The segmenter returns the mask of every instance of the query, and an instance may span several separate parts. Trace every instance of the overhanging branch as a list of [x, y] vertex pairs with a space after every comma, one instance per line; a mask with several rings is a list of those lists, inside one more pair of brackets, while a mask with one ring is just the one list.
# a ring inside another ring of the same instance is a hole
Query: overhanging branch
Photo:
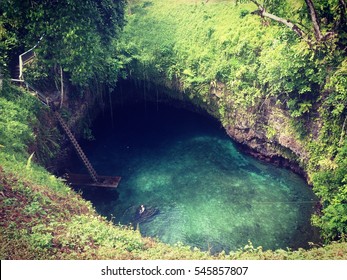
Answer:
[[305, 32], [299, 27], [297, 25], [286, 19], [282, 18], [279, 17], [270, 13], [266, 12], [265, 8], [256, 1], [254, 0], [249, 0], [252, 2], [256, 5], [257, 5], [258, 9], [257, 14], [258, 14], [263, 17], [266, 17], [285, 25], [291, 29], [300, 37], [305, 39], [304, 36], [305, 36]]

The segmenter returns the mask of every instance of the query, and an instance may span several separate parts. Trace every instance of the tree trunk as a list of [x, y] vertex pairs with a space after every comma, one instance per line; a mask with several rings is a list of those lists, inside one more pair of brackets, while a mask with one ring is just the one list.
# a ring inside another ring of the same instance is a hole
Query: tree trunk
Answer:
[[312, 1], [313, 0], [305, 0], [307, 6], [309, 10], [313, 26], [315, 37], [318, 42], [321, 41], [323, 36], [322, 36], [321, 32], [317, 15], [314, 5]]

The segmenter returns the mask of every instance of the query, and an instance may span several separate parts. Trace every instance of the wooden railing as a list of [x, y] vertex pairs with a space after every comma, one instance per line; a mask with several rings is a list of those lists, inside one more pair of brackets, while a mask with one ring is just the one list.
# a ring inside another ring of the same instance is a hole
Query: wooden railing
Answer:
[[23, 67], [28, 63], [34, 59], [36, 55], [34, 51], [34, 49], [38, 46], [40, 42], [43, 38], [43, 36], [42, 35], [37, 43], [37, 44], [30, 49], [20, 55], [19, 56], [19, 73], [18, 80], [23, 81], [24, 81], [23, 72]]
[[[93, 182], [98, 186], [109, 186], [116, 187], [120, 181], [120, 177], [116, 177], [98, 176], [96, 172], [74, 136], [66, 123], [61, 116], [57, 110], [54, 113], [61, 126], [66, 134], [73, 145], [78, 155], [84, 164], [87, 169], [90, 176]], [[23, 71], [23, 67], [28, 63], [33, 60], [36, 56], [34, 50], [42, 39], [42, 36], [38, 43], [34, 47], [23, 53], [19, 57], [19, 74], [18, 79], [11, 79], [12, 82], [20, 83], [25, 85], [25, 86], [31, 94], [39, 99], [41, 103], [50, 108], [54, 109], [51, 103], [51, 99], [36, 89], [24, 80]], [[88, 181], [87, 185], [91, 185]], [[102, 182], [103, 179], [106, 182]], [[100, 179], [101, 182], [99, 182], [99, 177]], [[81, 175], [78, 176], [81, 177]]]
[[19, 75], [18, 79], [20, 80], [24, 80], [23, 73], [23, 67], [28, 63], [34, 59], [36, 55], [35, 56], [34, 48], [36, 48], [37, 45], [34, 46], [34, 47], [27, 51], [20, 55], [19, 56]]
[[37, 97], [42, 104], [46, 106], [50, 107], [50, 98], [45, 95], [36, 89], [27, 82], [25, 81], [22, 82], [26, 85], [25, 86], [32, 95]]

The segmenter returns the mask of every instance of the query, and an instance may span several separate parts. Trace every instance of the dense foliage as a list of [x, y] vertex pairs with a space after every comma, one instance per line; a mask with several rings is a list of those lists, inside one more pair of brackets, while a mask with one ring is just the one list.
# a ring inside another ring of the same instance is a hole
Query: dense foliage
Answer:
[[[142, 238], [139, 232], [125, 227], [119, 227], [97, 215], [90, 205], [61, 181], [31, 161], [28, 155], [23, 148], [32, 140], [34, 133], [31, 126], [40, 110], [38, 102], [27, 94], [5, 84], [1, 96], [0, 104], [8, 108], [7, 113], [14, 118], [8, 119], [4, 110], [0, 110], [0, 130], [9, 132], [18, 127], [22, 128], [7, 138], [0, 137], [0, 218], [0, 259], [7, 259], [343, 259], [347, 252], [344, 243], [338, 243], [309, 251], [301, 250], [295, 252], [282, 250], [273, 251], [264, 251], [260, 248], [254, 248], [251, 243], [239, 250], [228, 254], [222, 253], [217, 256], [212, 256], [207, 253], [194, 250], [180, 244], [169, 246], [149, 238]], [[29, 115], [26, 109], [31, 108]], [[17, 106], [13, 105], [19, 101]]]
[[62, 181], [35, 163], [36, 154], [28, 154], [29, 147], [39, 141], [54, 141], [44, 135], [40, 135], [39, 130], [49, 130], [47, 123], [38, 123], [38, 119], [44, 110], [37, 99], [32, 97], [29, 93], [5, 82], [0, 92], [0, 255], [0, 259], [149, 259], [168, 258], [199, 259], [212, 258], [209, 254], [197, 250], [193, 252], [189, 247], [181, 245], [171, 246], [161, 243], [149, 238], [142, 238], [139, 232], [127, 227], [114, 226], [113, 222], [99, 216], [92, 207], [90, 203], [84, 200]]
[[[30, 99], [20, 98], [15, 102], [7, 100], [4, 96], [0, 96], [0, 130], [1, 148], [6, 150], [10, 153], [25, 152], [28, 144], [30, 140], [32, 141], [34, 137], [30, 126], [28, 125], [27, 120], [34, 120], [32, 113], [32, 102]], [[13, 90], [13, 92], [15, 95], [19, 93]]]
[[344, 243], [335, 243], [322, 248], [315, 248], [309, 251], [302, 250], [294, 251], [287, 250], [263, 251], [261, 247], [254, 248], [251, 243], [237, 251], [229, 254], [222, 252], [216, 256], [180, 244], [170, 246], [149, 238], [143, 238], [137, 230], [122, 226], [116, 226], [111, 222], [97, 215], [92, 206], [73, 191], [60, 180], [35, 163], [27, 152], [29, 147], [33, 142], [40, 141], [41, 136], [37, 134], [39, 130], [38, 125], [47, 130], [47, 125], [37, 121], [43, 109], [38, 101], [26, 92], [4, 82], [4, 87], [0, 91], [0, 228], [0, 259], [7, 259], [158, 259], [343, 259], [347, 253], [347, 248]]
[[[346, 138], [347, 120], [347, 97], [346, 20], [342, 0], [314, 0], [322, 37], [317, 36], [305, 0], [262, 1], [261, 6], [271, 13], [296, 23], [305, 34], [300, 36], [290, 28], [265, 16], [258, 16], [263, 11], [252, 1], [206, 1], [184, 0], [176, 1], [154, 0], [147, 1], [131, 0], [128, 7], [128, 22], [120, 44], [116, 42], [124, 22], [123, 15], [124, 1], [98, 0], [77, 1], [73, 0], [54, 1], [50, 0], [0, 0], [0, 72], [9, 72], [10, 63], [18, 54], [31, 47], [42, 37], [37, 53], [39, 58], [31, 70], [31, 78], [41, 81], [51, 72], [58, 76], [60, 66], [74, 84], [83, 86], [96, 80], [106, 83], [114, 82], [122, 68], [122, 76], [144, 81], [173, 86], [190, 98], [206, 104], [211, 102], [210, 89], [222, 83], [227, 89], [217, 99], [218, 115], [224, 125], [231, 124], [230, 114], [234, 107], [247, 108], [262, 103], [269, 98], [275, 98], [280, 106], [289, 112], [293, 120], [293, 133], [299, 135], [309, 151], [309, 160], [305, 167], [313, 183], [315, 192], [321, 199], [322, 209], [313, 219], [314, 224], [320, 227], [325, 241], [344, 240], [347, 232], [347, 143]], [[0, 94], [0, 167], [1, 217], [0, 258], [137, 258], [153, 259], [164, 258], [213, 258], [209, 255], [181, 246], [171, 247], [139, 236], [138, 232], [116, 227], [97, 216], [88, 203], [84, 202], [59, 180], [32, 162], [33, 157], [28, 151], [35, 142], [49, 150], [54, 140], [37, 132], [50, 133], [36, 121], [42, 108], [28, 95], [5, 82]], [[287, 252], [282, 250], [264, 252], [250, 244], [240, 251], [225, 255], [223, 251], [218, 257], [222, 259], [309, 259], [346, 258], [346, 243], [334, 243], [325, 247], [308, 251]], [[318, 131], [313, 134], [309, 126], [317, 123]]]
[[[346, 1], [335, 0], [241, 1], [171, 1], [151, 0], [153, 1], [132, 1], [129, 10], [128, 21], [122, 43], [122, 59], [128, 63], [125, 74], [136, 80], [143, 80], [173, 87], [182, 91], [191, 98], [207, 104], [211, 101], [211, 89], [216, 88], [220, 82], [226, 85], [226, 91], [219, 93], [217, 102], [219, 117], [225, 126], [232, 124], [232, 111], [241, 108], [259, 107], [270, 98], [277, 100], [277, 105], [289, 112], [292, 118], [292, 131], [300, 139], [309, 152], [308, 161], [303, 166], [312, 180], [315, 192], [322, 200], [323, 210], [313, 218], [313, 222], [322, 229], [322, 236], [327, 240], [339, 239], [347, 233], [346, 222], [347, 214], [345, 184], [347, 169], [345, 161], [347, 117], [347, 26]], [[313, 4], [315, 19], [308, 7]], [[268, 127], [269, 135], [274, 136], [273, 128]], [[289, 20], [296, 27], [291, 27]]]
[[69, 74], [72, 82], [78, 85], [85, 85], [92, 80], [97, 80], [101, 82], [115, 82], [120, 62], [116, 59], [113, 46], [124, 24], [124, 9], [125, 1], [100, 0], [76, 1], [66, 0], [62, 1], [40, 0], [36, 1], [28, 0], [1, 0], [0, 11], [0, 37], [1, 41], [0, 50], [1, 55], [0, 60], [1, 66], [8, 65], [9, 59], [32, 47], [42, 38], [39, 46], [36, 50], [40, 57], [40, 63], [36, 66], [37, 76], [42, 78], [48, 73], [50, 68], [60, 66]]

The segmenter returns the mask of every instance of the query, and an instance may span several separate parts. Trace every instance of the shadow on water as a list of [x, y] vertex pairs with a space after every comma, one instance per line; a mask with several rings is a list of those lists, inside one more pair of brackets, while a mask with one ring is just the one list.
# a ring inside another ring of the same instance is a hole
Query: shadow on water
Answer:
[[[254, 246], [261, 246], [265, 249], [308, 247], [308, 242], [319, 242], [317, 232], [310, 226], [310, 217], [314, 210], [316, 198], [303, 179], [290, 171], [260, 162], [240, 152], [228, 137], [218, 122], [208, 117], [180, 109], [176, 109], [162, 104], [135, 104], [114, 109], [114, 130], [109, 130], [110, 119], [101, 119], [97, 121], [93, 131], [97, 141], [84, 144], [85, 150], [98, 173], [105, 175], [119, 175], [123, 177], [117, 190], [93, 189], [84, 188], [83, 196], [92, 202], [99, 213], [110, 218], [114, 217], [117, 223], [138, 225], [143, 236], [157, 237], [163, 241], [172, 244], [179, 242], [205, 250], [209, 250], [213, 253], [239, 249], [251, 240]], [[142, 216], [138, 214], [140, 204], [145, 204], [146, 210]]]

